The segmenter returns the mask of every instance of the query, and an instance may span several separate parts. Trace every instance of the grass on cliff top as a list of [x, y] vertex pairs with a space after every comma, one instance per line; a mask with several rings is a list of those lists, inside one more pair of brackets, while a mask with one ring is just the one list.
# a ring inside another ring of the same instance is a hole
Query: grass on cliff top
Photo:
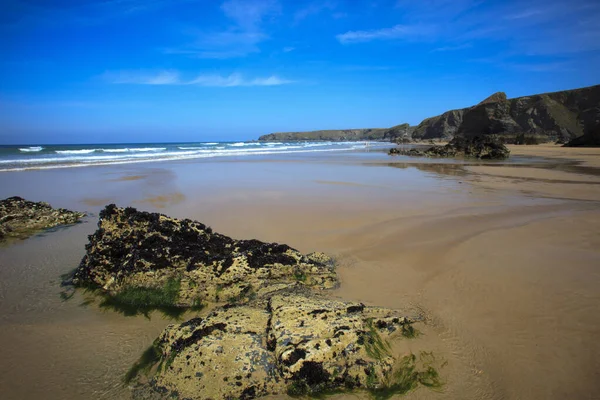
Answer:
[[[177, 319], [189, 309], [177, 305], [181, 283], [180, 278], [169, 278], [163, 286], [159, 287], [128, 287], [114, 295], [105, 295], [100, 305], [101, 308], [113, 310], [127, 316], [143, 315], [149, 318], [150, 312], [156, 310], [161, 312], [166, 316]], [[200, 303], [190, 309], [196, 310], [202, 307]]]

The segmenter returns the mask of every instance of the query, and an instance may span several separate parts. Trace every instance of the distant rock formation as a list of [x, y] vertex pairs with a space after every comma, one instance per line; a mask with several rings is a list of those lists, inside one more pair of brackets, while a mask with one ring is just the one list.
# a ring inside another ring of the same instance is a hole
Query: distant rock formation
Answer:
[[70, 211], [62, 208], [56, 209], [52, 208], [48, 203], [42, 202], [31, 202], [19, 197], [11, 197], [0, 201], [0, 241], [12, 238], [25, 238], [42, 230], [61, 225], [74, 224], [84, 217], [85, 213]]
[[404, 124], [385, 129], [358, 129], [276, 133], [260, 136], [260, 141], [300, 140], [315, 140], [342, 141], [381, 140], [401, 142], [429, 140], [450, 140], [459, 134], [473, 137], [483, 135], [497, 135], [503, 143], [532, 144], [551, 141], [565, 143], [580, 137], [589, 132], [586, 137], [578, 141], [573, 141], [573, 145], [580, 143], [594, 143], [593, 133], [600, 117], [600, 85], [583, 88], [507, 99], [505, 92], [496, 92], [475, 106], [447, 111], [440, 115], [424, 119], [417, 127]]
[[266, 243], [256, 240], [238, 240], [213, 232], [211, 228], [192, 220], [177, 220], [158, 213], [141, 212], [133, 208], [119, 208], [112, 204], [101, 211], [97, 231], [89, 237], [85, 255], [70, 281], [76, 286], [96, 288], [116, 302], [123, 302], [125, 306], [138, 306], [142, 309], [173, 307], [185, 308], [198, 306], [203, 303], [224, 301], [243, 302], [263, 292], [280, 289], [297, 283], [316, 288], [333, 288], [337, 283], [332, 260], [322, 253], [303, 254], [284, 244]]
[[505, 94], [501, 92], [494, 94], [477, 105], [472, 107], [449, 111], [439, 116], [426, 119], [418, 125], [413, 134], [414, 139], [448, 139], [458, 135], [471, 137], [483, 135], [496, 135], [506, 143], [525, 143], [547, 141], [559, 141], [566, 142], [581, 136], [597, 124], [600, 104], [600, 84], [592, 87], [507, 99]]
[[461, 109], [457, 110], [452, 110], [438, 116], [428, 118], [422, 121], [414, 130], [411, 137], [415, 140], [423, 140], [440, 139], [451, 140], [457, 132], [462, 122], [464, 113], [466, 109]]
[[392, 139], [394, 138], [389, 136], [389, 129], [373, 128], [375, 129], [355, 129], [333, 130], [323, 130], [303, 132], [283, 132], [267, 134], [259, 137], [258, 141], [353, 141], [376, 140], [383, 140]]
[[411, 141], [412, 137], [415, 127], [410, 125], [407, 123], [402, 123], [404, 124], [397, 125], [393, 127], [388, 129], [384, 134], [384, 138], [393, 141]]

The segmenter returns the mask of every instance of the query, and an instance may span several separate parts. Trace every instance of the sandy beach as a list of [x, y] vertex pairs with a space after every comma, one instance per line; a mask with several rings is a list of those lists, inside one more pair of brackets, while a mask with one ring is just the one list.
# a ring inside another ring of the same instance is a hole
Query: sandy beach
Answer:
[[107, 202], [163, 213], [173, 217], [196, 219], [231, 237], [286, 243], [302, 252], [323, 251], [337, 258], [341, 286], [330, 293], [332, 297], [410, 311], [418, 310], [428, 317], [421, 336], [408, 345], [407, 351], [428, 350], [448, 362], [440, 372], [445, 383], [439, 392], [421, 388], [401, 397], [408, 399], [594, 399], [600, 398], [600, 166], [600, 149], [564, 148], [552, 145], [510, 147], [513, 156], [509, 161], [484, 163], [387, 156], [384, 152], [360, 152], [313, 155], [278, 155], [230, 160], [197, 160], [0, 173], [0, 198], [16, 195], [35, 201], [46, 201], [55, 206], [92, 213], [84, 223], [0, 247], [0, 340], [4, 344], [0, 364], [0, 392], [3, 399], [129, 399], [130, 392], [122, 383], [123, 374], [170, 321], [155, 312], [150, 318], [128, 317], [101, 310], [79, 291], [71, 301], [61, 301], [60, 276], [76, 267], [84, 254], [88, 235], [95, 231], [98, 213]]

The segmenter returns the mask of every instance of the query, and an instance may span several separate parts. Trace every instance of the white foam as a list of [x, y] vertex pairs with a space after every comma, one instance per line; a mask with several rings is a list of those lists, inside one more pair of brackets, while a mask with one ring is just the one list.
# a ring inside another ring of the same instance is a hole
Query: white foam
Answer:
[[129, 151], [134, 152], [159, 152], [164, 151], [167, 149], [163, 147], [161, 148], [130, 148]]
[[[97, 149], [73, 150], [61, 154], [71, 154], [71, 156], [41, 157], [13, 160], [0, 160], [0, 165], [8, 163], [7, 168], [0, 168], [0, 172], [39, 169], [65, 168], [100, 165], [127, 164], [133, 163], [178, 160], [199, 159], [217, 157], [263, 155], [323, 152], [338, 151], [350, 151], [355, 149], [355, 145], [364, 145], [364, 142], [337, 142], [317, 143], [313, 142], [305, 143], [291, 142], [276, 146], [240, 148], [244, 146], [234, 146], [235, 148], [220, 146], [213, 148], [206, 147], [182, 151], [176, 150], [168, 151], [164, 148], [137, 148], [146, 150], [136, 153], [121, 151], [115, 152], [120, 154], [102, 154], [99, 148], [97, 155], [86, 155]], [[333, 148], [313, 148], [317, 146], [305, 146], [308, 144], [333, 145]], [[110, 150], [126, 150], [124, 149], [106, 149]]]
[[55, 153], [60, 154], [88, 154], [92, 153], [97, 149], [83, 149], [81, 150], [56, 150]]
[[43, 147], [41, 146], [30, 146], [32, 147], [24, 148], [20, 148], [18, 149], [22, 152], [38, 152], [43, 150]]
[[240, 142], [236, 143], [234, 143], [229, 146], [236, 147], [242, 147], [246, 145], [246, 143]]

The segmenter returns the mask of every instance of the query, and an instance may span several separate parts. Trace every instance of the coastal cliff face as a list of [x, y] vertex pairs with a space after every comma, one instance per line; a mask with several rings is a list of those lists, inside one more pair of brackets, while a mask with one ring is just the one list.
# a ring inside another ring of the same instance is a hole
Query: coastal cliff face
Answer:
[[585, 88], [507, 99], [505, 94], [501, 92], [495, 94], [473, 107], [449, 111], [441, 115], [424, 120], [414, 131], [413, 139], [449, 139], [457, 135], [472, 137], [482, 135], [498, 135], [507, 143], [526, 143], [529, 139], [535, 142], [548, 141], [567, 141], [581, 137], [584, 133], [591, 132], [597, 127], [600, 114], [600, 85]]
[[39, 231], [57, 226], [77, 223], [80, 219], [84, 217], [86, 213], [75, 212], [60, 208], [56, 209], [52, 208], [48, 203], [42, 202], [33, 202], [14, 196], [0, 201], [0, 242], [12, 238], [25, 238]]
[[459, 135], [470, 137], [482, 135], [495, 135], [500, 137], [503, 142], [522, 144], [556, 141], [565, 143], [573, 140], [572, 146], [596, 144], [595, 133], [600, 127], [600, 85], [590, 87], [507, 99], [505, 92], [498, 92], [490, 96], [475, 106], [448, 111], [440, 115], [425, 119], [416, 127], [404, 124], [385, 129], [367, 129], [327, 130], [307, 132], [290, 132], [274, 133], [262, 136], [258, 139], [262, 141], [299, 140], [320, 140], [336, 141], [385, 140], [393, 141], [422, 140], [449, 140]]
[[460, 109], [458, 110], [452, 110], [438, 116], [428, 118], [422, 121], [414, 130], [411, 137], [416, 140], [444, 139], [449, 140], [456, 134], [462, 122], [464, 113], [466, 109]]
[[321, 140], [334, 141], [351, 141], [374, 140], [379, 140], [392, 139], [389, 135], [389, 129], [383, 129], [375, 128], [373, 129], [357, 129], [335, 130], [324, 130], [304, 132], [283, 132], [267, 134], [259, 137], [258, 141], [317, 141]]

